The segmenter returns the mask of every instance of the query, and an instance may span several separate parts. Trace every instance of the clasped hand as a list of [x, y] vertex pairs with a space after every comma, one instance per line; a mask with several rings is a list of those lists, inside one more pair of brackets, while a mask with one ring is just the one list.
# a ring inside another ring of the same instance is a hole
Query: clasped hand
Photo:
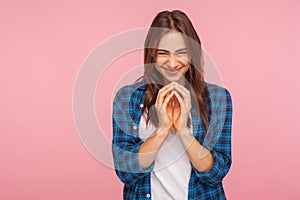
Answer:
[[181, 133], [182, 129], [187, 129], [187, 122], [191, 107], [190, 93], [185, 87], [181, 85], [176, 82], [172, 82], [159, 90], [156, 101], [155, 106], [157, 112], [159, 123], [159, 128], [164, 128], [169, 131], [173, 126], [177, 134]]

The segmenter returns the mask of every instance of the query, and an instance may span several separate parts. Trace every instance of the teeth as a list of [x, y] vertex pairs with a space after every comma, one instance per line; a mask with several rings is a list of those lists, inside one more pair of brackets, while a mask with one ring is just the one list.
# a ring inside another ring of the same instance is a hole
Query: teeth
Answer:
[[170, 72], [175, 72], [180, 70], [180, 68], [178, 69], [172, 69], [165, 67], [163, 67], [164, 69]]
[[167, 70], [172, 71], [177, 71], [174, 69], [167, 68]]
[[179, 70], [171, 69], [167, 69], [172, 72], [177, 71]]

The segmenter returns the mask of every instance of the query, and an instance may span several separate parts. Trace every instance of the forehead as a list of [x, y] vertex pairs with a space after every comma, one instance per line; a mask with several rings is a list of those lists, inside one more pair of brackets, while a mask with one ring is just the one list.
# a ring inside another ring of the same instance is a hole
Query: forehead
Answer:
[[167, 50], [173, 52], [174, 52], [179, 49], [186, 48], [186, 46], [184, 38], [182, 34], [178, 32], [171, 31], [163, 35], [160, 39], [158, 45], [158, 49], [162, 49]]

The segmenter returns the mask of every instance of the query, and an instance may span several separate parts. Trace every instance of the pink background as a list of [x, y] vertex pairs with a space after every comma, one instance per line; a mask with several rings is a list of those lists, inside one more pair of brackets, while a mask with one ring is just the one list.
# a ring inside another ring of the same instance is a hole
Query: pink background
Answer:
[[[231, 170], [224, 180], [224, 185], [228, 199], [300, 199], [300, 167], [298, 143], [300, 139], [299, 116], [300, 86], [299, 82], [300, 22], [299, 1], [294, 0], [244, 1], [233, 0], [223, 1], [144, 1], [131, 0], [126, 2], [111, 0], [106, 3], [99, 1], [29, 1], [0, 1], [0, 88], [1, 92], [0, 117], [0, 199], [57, 199], [88, 200], [105, 199], [122, 199], [122, 185], [116, 176], [114, 170], [102, 164], [89, 154], [79, 139], [73, 120], [72, 107], [72, 94], [74, 81], [81, 64], [96, 45], [117, 33], [131, 29], [149, 26], [155, 15], [162, 10], [180, 9], [188, 14], [198, 32], [203, 45], [219, 68], [225, 87], [229, 89], [232, 95], [234, 108], [232, 136], [233, 162]], [[112, 90], [107, 90], [99, 84], [96, 95], [96, 107], [99, 118], [106, 121], [105, 134], [111, 139], [110, 108], [102, 112], [98, 103], [103, 92], [110, 94]], [[129, 58], [113, 63], [118, 67], [112, 72], [120, 76], [133, 66], [139, 65], [142, 61], [141, 54], [131, 54]]]

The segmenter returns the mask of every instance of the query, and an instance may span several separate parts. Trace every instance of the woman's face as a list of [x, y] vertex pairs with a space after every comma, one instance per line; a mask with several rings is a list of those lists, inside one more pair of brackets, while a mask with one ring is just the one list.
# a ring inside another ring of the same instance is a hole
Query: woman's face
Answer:
[[183, 84], [185, 78], [184, 76], [187, 70], [189, 69], [190, 65], [189, 61], [189, 57], [187, 53], [187, 48], [183, 37], [179, 32], [171, 31], [162, 36], [159, 42], [157, 50], [156, 61], [157, 66], [156, 67], [158, 71], [162, 74], [166, 83], [174, 81], [178, 82]]

